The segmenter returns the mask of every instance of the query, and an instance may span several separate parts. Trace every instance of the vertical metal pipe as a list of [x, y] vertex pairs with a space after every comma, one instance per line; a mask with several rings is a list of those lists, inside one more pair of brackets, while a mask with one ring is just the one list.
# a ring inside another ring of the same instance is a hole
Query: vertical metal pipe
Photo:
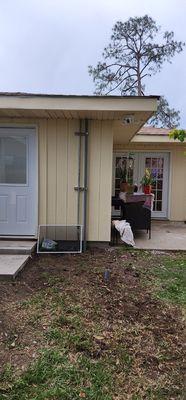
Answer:
[[87, 196], [88, 172], [88, 121], [89, 120], [85, 119], [85, 127], [84, 146], [84, 195], [83, 214], [83, 250], [85, 253], [87, 246], [87, 235], [86, 237], [87, 231]]
[[81, 174], [81, 140], [82, 124], [82, 120], [80, 120], [80, 131], [78, 147], [78, 173], [77, 192], [78, 192], [77, 195], [78, 196], [77, 201], [77, 223], [79, 226], [80, 222], [80, 196]]

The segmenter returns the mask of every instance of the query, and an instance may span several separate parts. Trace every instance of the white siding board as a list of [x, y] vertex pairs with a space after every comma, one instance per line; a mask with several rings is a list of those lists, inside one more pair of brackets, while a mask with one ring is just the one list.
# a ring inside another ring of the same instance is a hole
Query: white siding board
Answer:
[[57, 120], [57, 156], [56, 154], [57, 161], [57, 174], [56, 197], [56, 223], [61, 224], [67, 224], [67, 183], [68, 185], [67, 178], [67, 168], [68, 168], [67, 164], [68, 160], [67, 156], [68, 142], [68, 120]]
[[47, 222], [47, 121], [45, 120], [41, 120], [39, 121], [38, 130], [38, 147], [39, 169], [39, 177], [38, 181], [39, 185], [39, 203], [38, 201], [39, 207], [39, 223], [42, 224], [46, 224]]
[[101, 151], [100, 176], [100, 190], [99, 213], [99, 228], [98, 241], [110, 241], [111, 214], [111, 201], [112, 179], [112, 163], [113, 141], [112, 128], [111, 130], [112, 124], [108, 121], [102, 121], [101, 143], [100, 147]]
[[79, 122], [75, 120], [69, 120], [68, 125], [69, 123], [68, 136], [68, 148], [67, 152], [68, 156], [68, 160], [67, 181], [67, 224], [76, 224], [77, 222], [77, 193], [74, 189], [75, 186], [77, 186], [78, 166], [78, 137], [74, 133], [79, 130]]
[[99, 234], [99, 214], [100, 192], [100, 171], [101, 153], [100, 149], [101, 139], [101, 121], [91, 121], [90, 125], [89, 146], [88, 172], [88, 200], [87, 231], [87, 239], [93, 241], [98, 240]]
[[54, 120], [48, 120], [48, 128], [47, 132], [48, 144], [48, 158], [47, 162], [48, 174], [47, 176], [48, 180], [47, 185], [48, 183], [47, 192], [47, 220], [48, 224], [55, 224], [56, 222], [56, 190], [57, 184], [56, 186], [57, 180], [57, 166], [56, 157], [57, 153], [56, 148], [57, 148], [56, 141], [57, 137], [56, 130], [56, 121]]

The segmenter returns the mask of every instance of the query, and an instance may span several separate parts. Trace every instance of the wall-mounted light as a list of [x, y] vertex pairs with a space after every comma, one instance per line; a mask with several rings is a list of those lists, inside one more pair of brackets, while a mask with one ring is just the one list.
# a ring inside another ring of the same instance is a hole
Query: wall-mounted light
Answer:
[[124, 115], [121, 120], [122, 124], [124, 125], [137, 124], [135, 125], [144, 124], [146, 123], [146, 120], [135, 118], [136, 117], [132, 114], [128, 115]]
[[122, 124], [127, 125], [134, 123], [134, 115], [126, 115], [122, 117]]

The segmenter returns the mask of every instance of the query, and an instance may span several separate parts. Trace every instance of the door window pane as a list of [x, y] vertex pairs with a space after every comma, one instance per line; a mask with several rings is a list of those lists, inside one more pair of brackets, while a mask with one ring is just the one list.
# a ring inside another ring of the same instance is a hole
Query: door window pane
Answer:
[[162, 200], [162, 191], [157, 191], [157, 200]]
[[149, 168], [151, 167], [151, 158], [146, 158], [146, 167]]
[[154, 203], [153, 210], [156, 211], [162, 211], [163, 186], [164, 166], [164, 159], [161, 157], [155, 157], [149, 158], [151, 157], [146, 157], [145, 160], [145, 168], [149, 168], [151, 171], [155, 180], [154, 184], [152, 186], [152, 191], [154, 194]]
[[152, 168], [157, 168], [158, 160], [157, 158], [152, 158]]
[[158, 180], [157, 183], [157, 188], [158, 190], [162, 190], [163, 184], [162, 180]]
[[27, 169], [26, 152], [26, 137], [20, 136], [14, 136], [4, 137], [0, 136], [0, 184], [26, 184], [26, 173]]
[[134, 157], [131, 155], [127, 156], [117, 156], [115, 160], [115, 196], [118, 196], [120, 191], [120, 183], [123, 182], [127, 182], [131, 184], [135, 183], [134, 182]]
[[158, 168], [163, 169], [164, 161], [164, 159], [163, 158], [159, 158], [158, 161]]
[[162, 202], [161, 201], [157, 201], [156, 205], [156, 209], [157, 211], [161, 211], [162, 209]]

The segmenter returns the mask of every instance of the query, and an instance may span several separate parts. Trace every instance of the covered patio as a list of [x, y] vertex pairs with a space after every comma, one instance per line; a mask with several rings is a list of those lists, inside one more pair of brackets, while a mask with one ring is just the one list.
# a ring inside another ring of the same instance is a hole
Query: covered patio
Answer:
[[[151, 225], [151, 240], [145, 230], [136, 230], [134, 233], [134, 239], [135, 245], [134, 249], [145, 250], [153, 250], [162, 252], [163, 251], [186, 251], [186, 223], [182, 222], [165, 221], [156, 220], [152, 220]], [[123, 246], [125, 247], [127, 245], [120, 239], [118, 234], [118, 240], [114, 242], [111, 242], [112, 245]]]
[[148, 238], [148, 235], [143, 231], [136, 231], [134, 237], [137, 250], [138, 249], [157, 250], [164, 251], [162, 250], [179, 251], [186, 251], [186, 224], [183, 222], [163, 221], [152, 220], [151, 232], [152, 232], [150, 241]]
[[[186, 251], [186, 223], [182, 222], [163, 221], [157, 220], [152, 220], [151, 225], [151, 240], [145, 230], [136, 230], [134, 233], [135, 249], [144, 250], [169, 251]], [[123, 246], [127, 246], [120, 238], [115, 242], [111, 245]]]
[[[136, 248], [161, 251], [166, 250], [186, 250], [186, 196], [185, 175], [186, 169], [185, 144], [178, 141], [171, 140], [169, 136], [169, 129], [162, 129], [149, 126], [145, 126], [138, 131], [137, 135], [126, 144], [123, 141], [122, 131], [118, 129], [114, 131], [113, 164], [112, 199], [122, 199], [126, 203], [130, 200], [122, 198], [123, 192], [129, 192], [122, 187], [124, 181], [120, 169], [125, 172], [125, 182], [132, 182], [133, 187], [137, 188], [138, 195], [143, 193], [142, 179], [147, 168], [153, 176], [153, 182], [151, 185], [151, 189], [153, 196], [153, 200], [151, 204], [151, 215], [146, 216], [143, 207], [148, 209], [147, 205], [142, 204], [134, 207], [134, 218], [129, 214], [123, 212], [122, 219], [126, 219], [129, 222], [134, 233]], [[134, 196], [133, 202], [141, 201], [140, 196]], [[151, 239], [147, 233], [147, 229], [151, 230]], [[149, 220], [151, 220], [151, 229], [149, 227]], [[124, 204], [124, 208], [129, 207]], [[117, 206], [113, 211], [117, 211]]]

